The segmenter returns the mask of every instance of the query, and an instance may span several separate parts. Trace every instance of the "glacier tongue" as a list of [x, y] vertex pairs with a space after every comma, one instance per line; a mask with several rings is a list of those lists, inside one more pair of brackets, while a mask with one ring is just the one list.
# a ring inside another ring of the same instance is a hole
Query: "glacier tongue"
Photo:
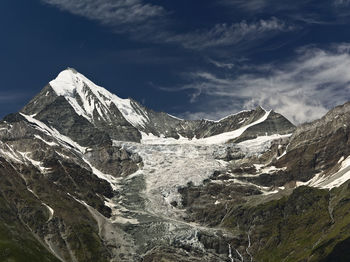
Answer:
[[51, 81], [50, 85], [58, 96], [63, 96], [70, 104], [73, 107], [77, 114], [83, 116], [92, 123], [94, 120], [94, 112], [98, 113], [99, 117], [107, 121], [111, 121], [113, 113], [111, 110], [111, 105], [114, 104], [129, 123], [135, 127], [144, 127], [149, 120], [146, 112], [145, 112], [135, 103], [134, 103], [129, 99], [122, 99], [103, 88], [95, 84], [83, 75], [77, 72], [73, 69], [66, 69], [59, 74], [56, 79]]
[[185, 186], [189, 183], [196, 185], [202, 184], [204, 180], [210, 177], [214, 171], [225, 170], [225, 164], [216, 159], [224, 154], [226, 146], [222, 145], [213, 145], [209, 146], [205, 145], [187, 144], [147, 144], [131, 143], [114, 141], [114, 145], [123, 147], [127, 150], [138, 154], [142, 157], [144, 165], [143, 169], [139, 171], [136, 175], [142, 175], [146, 184], [146, 189], [144, 193], [148, 201], [148, 211], [155, 214], [161, 212], [163, 217], [165, 215], [171, 217], [180, 210], [174, 208], [170, 203], [175, 202], [181, 207], [181, 197], [177, 189]]

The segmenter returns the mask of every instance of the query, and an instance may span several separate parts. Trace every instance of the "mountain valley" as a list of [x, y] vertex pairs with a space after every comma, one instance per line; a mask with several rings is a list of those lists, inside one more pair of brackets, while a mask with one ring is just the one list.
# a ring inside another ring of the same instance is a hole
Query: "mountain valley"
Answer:
[[166, 261], [225, 261], [229, 262], [264, 261], [349, 261], [350, 253], [346, 247], [350, 238], [350, 126], [350, 102], [336, 107], [319, 120], [295, 126], [281, 114], [258, 107], [231, 115], [217, 121], [207, 120], [183, 120], [163, 112], [156, 112], [131, 99], [122, 99], [94, 83], [74, 69], [67, 68], [53, 80], [19, 112], [6, 116], [0, 123], [0, 261], [61, 261], [65, 262], [106, 261], [151, 262]]

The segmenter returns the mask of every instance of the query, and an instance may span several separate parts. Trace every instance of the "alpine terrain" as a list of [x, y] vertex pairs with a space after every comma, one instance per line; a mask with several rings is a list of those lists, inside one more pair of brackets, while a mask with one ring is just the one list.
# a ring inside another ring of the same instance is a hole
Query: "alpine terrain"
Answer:
[[19, 112], [6, 116], [0, 123], [0, 261], [86, 262], [121, 261], [133, 262], [184, 261], [240, 262], [257, 261], [350, 261], [350, 225], [350, 120], [350, 103], [336, 107], [319, 120], [296, 127], [283, 116], [273, 111], [267, 111], [260, 107], [228, 116], [218, 121], [204, 120], [183, 120], [162, 112], [156, 112], [131, 99], [122, 99], [94, 83], [73, 69], [67, 68], [53, 80]]

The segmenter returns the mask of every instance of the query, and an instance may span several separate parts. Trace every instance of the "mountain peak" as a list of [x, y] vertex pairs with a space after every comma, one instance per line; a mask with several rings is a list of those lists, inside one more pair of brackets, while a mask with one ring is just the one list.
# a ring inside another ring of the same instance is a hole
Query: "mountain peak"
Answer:
[[116, 107], [127, 121], [134, 127], [144, 126], [148, 120], [146, 116], [140, 112], [141, 110], [137, 104], [129, 99], [122, 99], [102, 87], [97, 85], [82, 74], [71, 68], [68, 68], [63, 71], [53, 80], [49, 84], [57, 95], [58, 96], [63, 96], [74, 109], [77, 114], [82, 116], [91, 122], [94, 122], [104, 120], [109, 123], [113, 122], [115, 115], [114, 107]]
[[78, 72], [75, 68], [69, 67], [68, 67], [64, 70], [72, 71], [74, 73], [78, 73]]
[[268, 112], [268, 110], [267, 110], [260, 105], [257, 105], [255, 109], [253, 110], [257, 111]]
[[74, 91], [78, 89], [83, 87], [84, 83], [84, 76], [76, 71], [75, 69], [71, 68], [67, 68], [58, 74], [58, 75], [54, 80], [50, 81], [50, 85], [58, 96], [73, 96]]

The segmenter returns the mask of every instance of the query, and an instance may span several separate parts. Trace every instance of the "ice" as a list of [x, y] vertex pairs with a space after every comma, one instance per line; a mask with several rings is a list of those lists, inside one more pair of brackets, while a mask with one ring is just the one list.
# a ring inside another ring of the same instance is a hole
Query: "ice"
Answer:
[[191, 140], [187, 138], [185, 138], [180, 135], [178, 136], [180, 137], [179, 139], [171, 138], [166, 138], [163, 136], [159, 137], [152, 134], [153, 133], [147, 134], [143, 132], [140, 132], [142, 136], [141, 142], [142, 144], [157, 145], [177, 144], [193, 144], [197, 142], [197, 139], [195, 138]]
[[167, 214], [171, 216], [174, 212], [171, 202], [176, 202], [181, 206], [181, 197], [177, 190], [181, 187], [186, 187], [190, 182], [194, 185], [200, 185], [216, 171], [224, 170], [225, 166], [220, 161], [216, 159], [218, 152], [223, 151], [226, 146], [222, 145], [214, 145], [182, 144], [147, 144], [131, 143], [114, 141], [114, 145], [119, 146], [123, 146], [127, 151], [137, 153], [141, 156], [144, 165], [142, 169], [135, 174], [140, 175], [145, 179], [146, 189], [144, 193], [148, 201], [148, 210], [153, 213], [162, 212], [163, 215]]
[[264, 152], [270, 148], [271, 144], [271, 142], [278, 139], [287, 138], [291, 136], [292, 134], [281, 135], [277, 134], [272, 134], [274, 135], [266, 136], [261, 136], [254, 139], [244, 141], [238, 144], [238, 145], [242, 146], [248, 150], [248, 151], [257, 153]]

